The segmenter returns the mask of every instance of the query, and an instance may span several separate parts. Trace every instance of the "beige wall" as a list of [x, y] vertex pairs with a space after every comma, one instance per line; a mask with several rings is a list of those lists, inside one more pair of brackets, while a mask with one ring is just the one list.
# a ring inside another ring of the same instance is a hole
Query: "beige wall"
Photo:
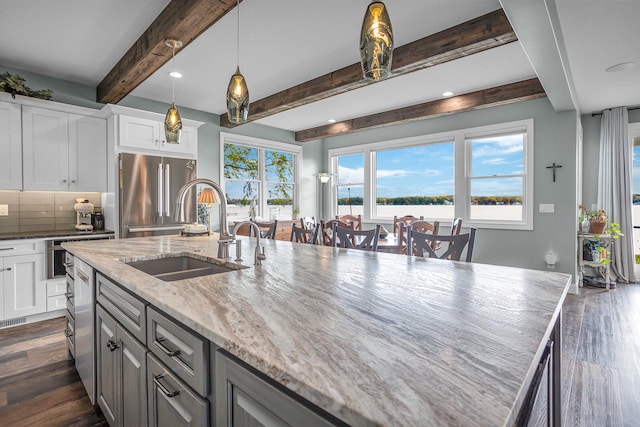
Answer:
[[73, 230], [76, 223], [76, 214], [73, 208], [76, 198], [82, 197], [88, 199], [97, 208], [101, 208], [101, 193], [88, 193], [41, 191], [0, 191], [0, 204], [7, 204], [9, 216], [0, 216], [0, 233], [8, 233], [42, 231], [63, 230]]

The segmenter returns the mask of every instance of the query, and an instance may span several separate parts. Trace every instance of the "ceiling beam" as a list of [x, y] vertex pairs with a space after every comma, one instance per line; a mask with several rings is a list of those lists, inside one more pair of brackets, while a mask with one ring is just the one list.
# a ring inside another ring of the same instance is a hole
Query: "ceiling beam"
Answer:
[[352, 133], [359, 131], [431, 118], [457, 113], [508, 104], [547, 96], [538, 78], [531, 79], [487, 89], [453, 97], [424, 103], [394, 110], [360, 117], [349, 120], [295, 132], [295, 141], [303, 142]]
[[[490, 13], [407, 44], [394, 49], [391, 78], [430, 67], [512, 42], [517, 40], [515, 33], [501, 8]], [[356, 63], [251, 103], [248, 121], [254, 121], [293, 108], [298, 107], [373, 83], [363, 78], [361, 64]], [[225, 114], [220, 117], [220, 125], [226, 127], [237, 126], [228, 120], [228, 116]]]
[[97, 87], [96, 100], [102, 103], [117, 103], [171, 59], [172, 50], [165, 45], [165, 39], [170, 38], [181, 40], [183, 49], [237, 5], [235, 0], [172, 0], [160, 14], [123, 56]]

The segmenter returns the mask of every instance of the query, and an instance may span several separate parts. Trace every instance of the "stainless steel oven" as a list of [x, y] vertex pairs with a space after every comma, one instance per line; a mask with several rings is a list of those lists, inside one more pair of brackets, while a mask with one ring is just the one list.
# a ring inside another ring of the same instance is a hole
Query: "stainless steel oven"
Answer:
[[47, 278], [49, 279], [61, 277], [64, 277], [66, 273], [65, 262], [66, 264], [66, 250], [62, 247], [62, 243], [66, 242], [90, 240], [102, 240], [115, 238], [112, 233], [107, 233], [105, 234], [100, 234], [80, 236], [71, 236], [59, 237], [52, 239], [46, 241], [46, 260]]

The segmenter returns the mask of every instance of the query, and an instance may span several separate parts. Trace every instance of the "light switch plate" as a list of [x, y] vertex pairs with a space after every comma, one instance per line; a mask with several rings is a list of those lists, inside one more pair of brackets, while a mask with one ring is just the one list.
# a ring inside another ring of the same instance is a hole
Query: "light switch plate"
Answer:
[[8, 205], [6, 204], [0, 204], [0, 216], [8, 216]]
[[539, 207], [539, 213], [554, 213], [555, 209], [555, 205], [553, 204], [540, 204]]

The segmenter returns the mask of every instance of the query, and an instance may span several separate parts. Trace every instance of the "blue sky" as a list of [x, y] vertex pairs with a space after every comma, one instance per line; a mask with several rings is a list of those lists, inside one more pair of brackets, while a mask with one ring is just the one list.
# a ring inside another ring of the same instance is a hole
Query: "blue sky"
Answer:
[[[398, 149], [375, 152], [377, 188], [377, 197], [423, 196], [454, 195], [454, 142], [446, 142]], [[508, 135], [504, 136], [472, 140], [472, 176], [485, 176], [523, 174], [523, 142], [522, 135]], [[472, 181], [472, 193], [477, 196], [488, 195], [522, 195], [522, 178], [493, 178]], [[339, 157], [338, 184], [350, 184], [362, 183], [364, 179], [364, 159], [362, 154]], [[362, 189], [351, 185], [351, 196], [362, 195]], [[346, 197], [346, 190], [342, 190], [339, 197]]]

